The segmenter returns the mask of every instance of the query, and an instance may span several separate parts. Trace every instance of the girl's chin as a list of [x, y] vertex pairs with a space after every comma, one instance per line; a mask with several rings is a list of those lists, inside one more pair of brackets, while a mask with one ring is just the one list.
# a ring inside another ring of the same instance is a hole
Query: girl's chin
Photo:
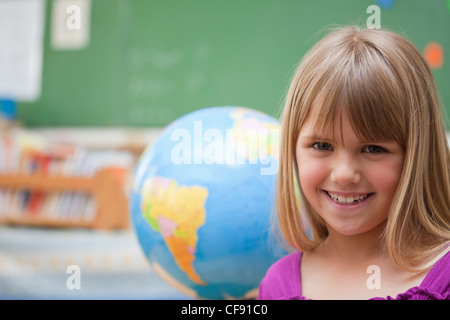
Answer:
[[333, 221], [330, 223], [326, 222], [329, 233], [331, 231], [337, 234], [350, 237], [354, 236], [358, 236], [366, 234], [373, 232], [380, 233], [384, 230], [386, 219], [378, 223], [376, 222], [368, 223], [364, 224], [364, 223], [359, 224], [357, 223], [354, 224], [335, 221]]

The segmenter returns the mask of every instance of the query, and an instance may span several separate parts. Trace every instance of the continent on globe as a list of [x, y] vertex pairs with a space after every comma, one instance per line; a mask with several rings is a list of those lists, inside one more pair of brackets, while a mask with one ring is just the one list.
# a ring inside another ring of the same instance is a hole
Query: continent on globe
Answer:
[[250, 161], [250, 163], [256, 163], [256, 159], [259, 159], [263, 163], [270, 161], [269, 157], [274, 158], [272, 157], [278, 158], [279, 152], [279, 124], [276, 122], [269, 122], [259, 118], [253, 113], [249, 114], [248, 110], [244, 108], [237, 108], [229, 116], [235, 121], [232, 128], [235, 133], [233, 137], [235, 141], [234, 143], [237, 152], [241, 157]]
[[204, 225], [206, 216], [204, 206], [208, 193], [206, 188], [199, 186], [180, 186], [175, 180], [162, 177], [153, 177], [145, 181], [142, 190], [142, 212], [145, 219], [153, 229], [161, 234], [171, 253], [180, 269], [195, 283], [201, 285], [206, 285], [195, 270], [193, 264], [195, 257], [197, 242], [197, 232], [200, 227]]

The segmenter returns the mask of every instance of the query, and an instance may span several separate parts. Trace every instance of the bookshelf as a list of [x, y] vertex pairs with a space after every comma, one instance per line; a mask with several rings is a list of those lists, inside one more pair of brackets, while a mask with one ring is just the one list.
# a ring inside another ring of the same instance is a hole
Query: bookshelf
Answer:
[[[0, 223], [4, 224], [49, 227], [89, 228], [100, 229], [124, 229], [129, 227], [128, 202], [126, 193], [123, 186], [123, 179], [126, 172], [123, 168], [110, 168], [98, 170], [92, 177], [74, 177], [59, 175], [48, 175], [41, 173], [6, 175], [0, 175], [0, 187], [3, 191], [3, 199], [8, 192], [12, 204], [18, 196], [22, 198], [18, 203], [28, 204], [19, 208], [15, 205], [9, 206], [9, 212], [0, 214]], [[61, 210], [63, 201], [74, 203], [78, 201], [81, 205], [73, 207], [68, 211]], [[58, 203], [55, 213], [50, 212], [51, 203]], [[38, 198], [39, 205], [33, 206], [33, 198]], [[24, 197], [28, 200], [23, 201]]]
[[[0, 132], [0, 224], [58, 228], [85, 228], [111, 230], [129, 228], [129, 216], [128, 201], [131, 175], [139, 153], [119, 146], [101, 144], [102, 148], [78, 144], [68, 139], [71, 135], [63, 132], [50, 135], [66, 139], [58, 142], [39, 132], [15, 128]], [[100, 140], [104, 141], [104, 135], [100, 135]], [[91, 138], [99, 135], [91, 134]]]

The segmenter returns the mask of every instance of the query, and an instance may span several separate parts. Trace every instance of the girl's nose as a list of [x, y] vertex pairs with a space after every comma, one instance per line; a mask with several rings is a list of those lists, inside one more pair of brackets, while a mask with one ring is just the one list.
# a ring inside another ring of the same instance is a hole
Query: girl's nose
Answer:
[[337, 157], [332, 170], [330, 178], [332, 182], [342, 185], [358, 184], [361, 180], [361, 175], [357, 161], [346, 155], [342, 155]]

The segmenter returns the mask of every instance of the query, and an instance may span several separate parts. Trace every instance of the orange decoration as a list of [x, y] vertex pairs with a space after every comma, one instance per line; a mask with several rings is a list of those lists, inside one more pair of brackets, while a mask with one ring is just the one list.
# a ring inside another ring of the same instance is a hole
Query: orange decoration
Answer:
[[430, 67], [434, 69], [438, 69], [442, 67], [444, 62], [444, 54], [442, 46], [439, 43], [435, 42], [429, 42], [425, 48], [424, 52], [424, 56]]

